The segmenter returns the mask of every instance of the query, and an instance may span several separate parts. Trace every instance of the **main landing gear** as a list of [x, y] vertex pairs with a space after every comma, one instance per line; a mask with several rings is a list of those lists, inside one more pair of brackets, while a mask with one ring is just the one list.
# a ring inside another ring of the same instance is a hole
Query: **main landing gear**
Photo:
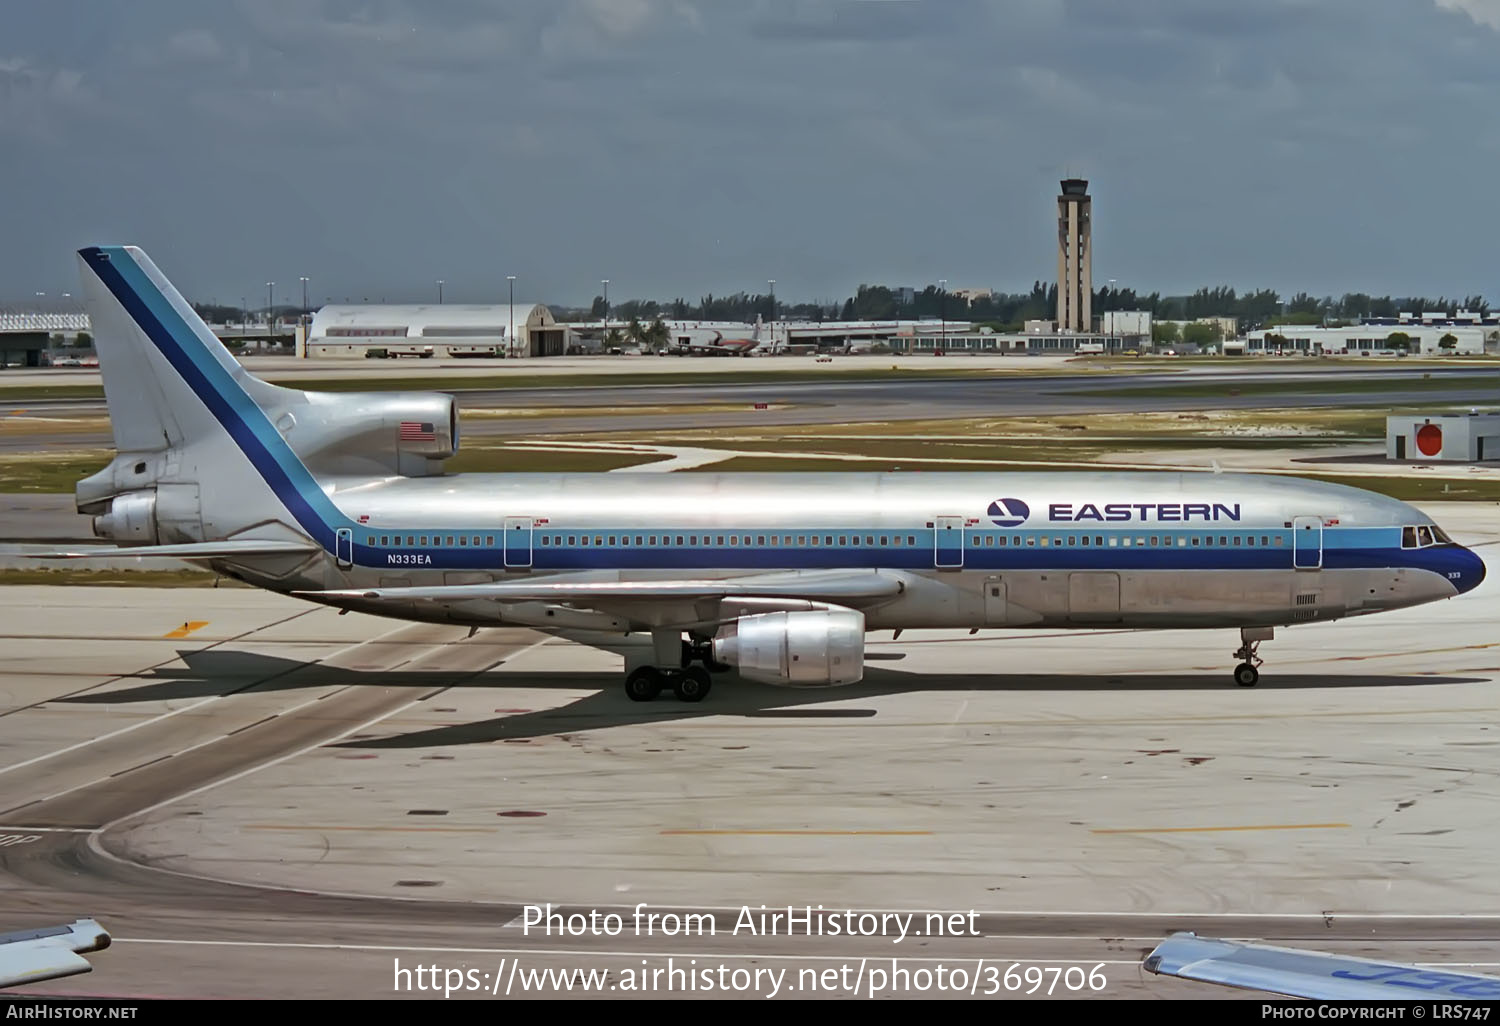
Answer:
[[688, 702], [700, 702], [711, 690], [711, 679], [707, 670], [700, 667], [662, 669], [644, 665], [631, 672], [626, 678], [625, 689], [627, 696], [634, 701], [651, 701], [656, 699], [664, 689], [670, 687], [678, 700]]
[[[678, 666], [641, 666], [630, 672], [625, 680], [625, 693], [631, 700], [644, 702], [656, 700], [664, 689], [670, 688], [677, 699], [686, 702], [701, 702], [709, 693], [713, 684], [709, 673], [730, 671], [730, 666], [713, 659], [711, 641], [699, 639], [684, 640], [677, 634], [662, 632], [660, 636], [653, 634], [653, 640], [658, 660], [666, 653], [676, 654]], [[702, 666], [694, 666], [693, 662], [702, 662]]]
[[1234, 670], [1233, 675], [1235, 684], [1241, 687], [1254, 687], [1258, 682], [1259, 676], [1258, 667], [1265, 662], [1257, 655], [1259, 644], [1263, 641], [1272, 640], [1274, 636], [1274, 628], [1241, 628], [1242, 646], [1233, 653], [1234, 658], [1243, 660]]

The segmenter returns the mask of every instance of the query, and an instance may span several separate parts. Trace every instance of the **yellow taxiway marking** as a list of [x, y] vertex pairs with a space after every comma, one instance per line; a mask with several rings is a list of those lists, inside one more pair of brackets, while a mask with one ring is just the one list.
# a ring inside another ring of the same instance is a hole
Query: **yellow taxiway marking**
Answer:
[[457, 828], [414, 826], [348, 826], [308, 825], [248, 824], [243, 829], [277, 831], [355, 831], [378, 832], [424, 832], [447, 833], [497, 833], [496, 828]]
[[169, 639], [184, 638], [196, 631], [208, 625], [210, 621], [191, 621], [182, 623], [182, 626], [162, 636]]
[[1348, 823], [1312, 823], [1308, 824], [1280, 824], [1186, 827], [1144, 828], [1120, 828], [1092, 829], [1090, 833], [1101, 834], [1177, 833], [1274, 830], [1319, 829], [1327, 829], [1350, 828]]
[[894, 830], [801, 830], [709, 829], [660, 830], [662, 836], [679, 836], [683, 835], [700, 836], [929, 836], [934, 832], [923, 830], [904, 831]]

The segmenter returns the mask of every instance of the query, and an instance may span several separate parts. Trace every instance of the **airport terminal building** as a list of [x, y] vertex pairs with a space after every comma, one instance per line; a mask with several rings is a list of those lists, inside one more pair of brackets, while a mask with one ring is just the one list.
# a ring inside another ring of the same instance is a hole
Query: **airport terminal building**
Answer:
[[566, 350], [566, 327], [556, 323], [551, 311], [541, 304], [328, 305], [314, 313], [301, 354], [308, 357], [427, 356], [442, 358], [461, 357], [522, 357], [563, 355]]

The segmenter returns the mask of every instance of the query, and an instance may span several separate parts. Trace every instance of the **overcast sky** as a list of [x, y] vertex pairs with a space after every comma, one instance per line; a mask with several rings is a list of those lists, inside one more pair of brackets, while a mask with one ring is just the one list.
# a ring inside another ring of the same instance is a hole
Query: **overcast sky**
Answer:
[[1088, 177], [1094, 201], [1094, 280], [1171, 293], [1217, 283], [1331, 294], [1353, 291], [1499, 296], [1495, 254], [1500, 234], [1500, 0], [267, 0], [51, 0], [0, 9], [0, 299], [76, 290], [75, 248], [99, 242], [139, 243], [190, 299], [262, 305], [271, 279], [279, 301], [298, 296], [306, 274], [312, 301], [433, 299], [441, 277], [447, 301], [504, 301], [510, 274], [519, 300], [584, 305], [609, 277], [611, 301], [765, 290], [788, 302], [846, 297], [860, 282], [1022, 290], [1055, 276], [1055, 193], [1064, 174]]

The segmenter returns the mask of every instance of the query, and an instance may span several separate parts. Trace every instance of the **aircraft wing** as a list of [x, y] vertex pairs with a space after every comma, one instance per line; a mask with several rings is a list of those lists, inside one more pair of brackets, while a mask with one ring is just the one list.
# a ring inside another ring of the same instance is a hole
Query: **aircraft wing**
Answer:
[[102, 950], [111, 944], [110, 935], [93, 919], [79, 919], [70, 924], [0, 934], [0, 987], [37, 982], [90, 972], [93, 967], [80, 953]]
[[1154, 973], [1221, 985], [1318, 1000], [1492, 1000], [1500, 996], [1500, 978], [1424, 968], [1355, 957], [1252, 943], [1200, 937], [1179, 931], [1160, 944], [1146, 958], [1142, 967]]
[[722, 579], [692, 579], [624, 581], [612, 580], [503, 581], [479, 584], [293, 592], [319, 598], [454, 602], [486, 599], [501, 602], [543, 602], [588, 604], [603, 601], [634, 600], [692, 600], [740, 597], [790, 598], [858, 605], [900, 595], [906, 585], [900, 577], [873, 571], [824, 574], [761, 574]]
[[133, 556], [163, 558], [196, 559], [231, 558], [246, 556], [310, 553], [321, 548], [312, 541], [247, 539], [230, 539], [225, 541], [128, 547], [110, 547], [69, 550], [27, 554], [30, 558], [45, 559], [85, 559]]

